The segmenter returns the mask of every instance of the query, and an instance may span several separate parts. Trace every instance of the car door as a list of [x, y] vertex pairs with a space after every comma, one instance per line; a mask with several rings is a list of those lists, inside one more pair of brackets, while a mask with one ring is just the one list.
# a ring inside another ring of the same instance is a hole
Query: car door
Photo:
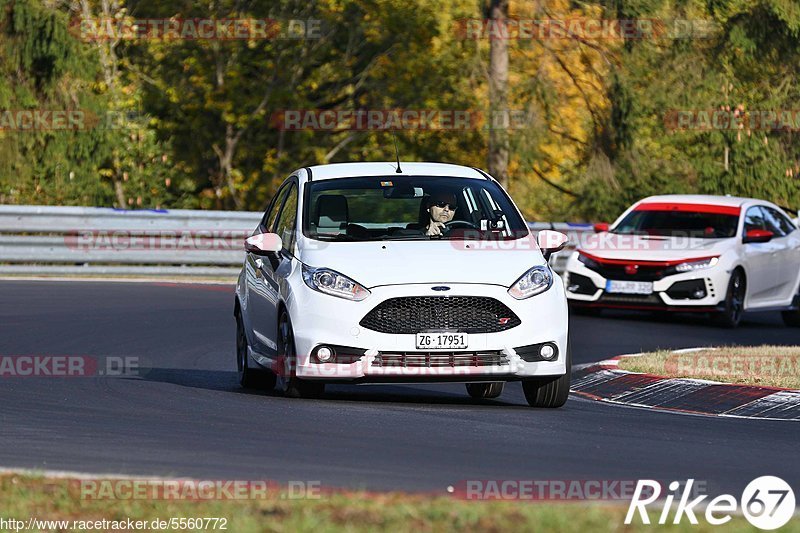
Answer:
[[[747, 274], [747, 307], [755, 307], [768, 304], [774, 298], [775, 289], [778, 284], [778, 267], [774, 260], [773, 253], [776, 249], [776, 245], [772, 241], [764, 243], [743, 243], [743, 254], [745, 267]], [[749, 230], [767, 230], [766, 215], [762, 210], [761, 206], [751, 206], [746, 211], [742, 235], [742, 239]]]
[[[248, 329], [252, 334], [248, 340], [253, 350], [264, 356], [273, 357], [277, 354], [277, 346], [267, 324], [269, 309], [273, 308], [278, 297], [277, 288], [264, 277], [269, 268], [265, 268], [265, 263], [269, 263], [269, 256], [262, 256], [247, 252], [245, 263], [247, 296], [246, 297], [245, 318]], [[291, 181], [283, 185], [274, 198], [253, 234], [274, 232], [282, 208], [291, 187]]]
[[797, 286], [798, 273], [800, 269], [800, 233], [791, 221], [777, 210], [768, 206], [761, 206], [764, 212], [767, 229], [775, 234], [774, 243], [773, 259], [777, 272], [777, 278], [778, 284], [775, 289], [775, 298], [781, 301], [789, 301], [794, 297]]
[[257, 269], [257, 275], [260, 279], [260, 290], [253, 309], [258, 315], [254, 328], [257, 333], [260, 342], [264, 345], [269, 356], [277, 356], [278, 342], [277, 328], [278, 318], [278, 309], [282, 294], [286, 294], [286, 279], [291, 272], [294, 249], [298, 201], [298, 188], [294, 179], [288, 186], [287, 192], [274, 226], [270, 231], [276, 233], [281, 237], [283, 245], [281, 251], [268, 254], [260, 257], [256, 263]]

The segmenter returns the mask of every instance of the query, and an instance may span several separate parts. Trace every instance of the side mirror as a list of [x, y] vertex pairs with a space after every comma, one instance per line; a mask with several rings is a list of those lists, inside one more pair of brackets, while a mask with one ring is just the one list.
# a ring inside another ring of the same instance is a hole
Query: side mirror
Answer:
[[743, 243], [765, 243], [770, 241], [774, 237], [774, 233], [767, 230], [753, 229], [747, 231], [743, 239]]
[[251, 236], [245, 239], [245, 251], [257, 255], [266, 255], [266, 254], [280, 251], [282, 247], [282, 242], [280, 236], [274, 233], [263, 233]]
[[551, 255], [563, 249], [569, 240], [566, 234], [551, 230], [541, 230], [537, 236], [537, 243], [544, 257], [548, 261]]
[[594, 223], [593, 228], [595, 233], [607, 232], [609, 229], [609, 223], [602, 222], [600, 223]]

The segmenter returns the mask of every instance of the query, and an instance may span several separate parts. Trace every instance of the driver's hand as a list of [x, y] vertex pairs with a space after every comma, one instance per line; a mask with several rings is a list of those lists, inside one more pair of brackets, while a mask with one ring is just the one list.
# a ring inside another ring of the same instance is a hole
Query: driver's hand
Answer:
[[430, 236], [438, 236], [442, 235], [442, 229], [446, 226], [441, 222], [434, 222], [432, 221], [428, 228], [426, 234]]

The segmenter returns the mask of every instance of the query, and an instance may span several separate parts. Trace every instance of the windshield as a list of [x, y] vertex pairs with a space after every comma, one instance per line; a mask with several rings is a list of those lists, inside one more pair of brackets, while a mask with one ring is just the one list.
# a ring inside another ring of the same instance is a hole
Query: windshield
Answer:
[[736, 235], [739, 217], [739, 208], [733, 208], [710, 206], [705, 207], [700, 205], [694, 206], [683, 205], [677, 206], [651, 206], [647, 204], [642, 204], [624, 218], [611, 232], [618, 234], [635, 234], [652, 236], [675, 237], [708, 238], [730, 238]]
[[386, 176], [382, 177], [357, 177], [311, 182], [306, 185], [303, 219], [303, 233], [312, 239], [337, 241], [464, 239], [514, 239], [528, 235], [528, 229], [505, 193], [493, 181], [466, 178]]

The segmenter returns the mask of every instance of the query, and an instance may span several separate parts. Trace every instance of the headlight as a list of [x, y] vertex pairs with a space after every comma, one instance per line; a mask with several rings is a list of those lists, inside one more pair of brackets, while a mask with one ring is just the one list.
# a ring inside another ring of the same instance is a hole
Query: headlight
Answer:
[[551, 269], [546, 265], [534, 266], [515, 282], [508, 291], [511, 296], [517, 299], [525, 299], [541, 293], [549, 289], [553, 282], [553, 277]]
[[712, 267], [718, 264], [719, 260], [718, 257], [712, 257], [701, 260], [682, 263], [676, 266], [675, 270], [680, 273], [688, 272]]
[[302, 273], [304, 281], [309, 287], [323, 293], [355, 301], [360, 301], [366, 298], [370, 293], [367, 289], [353, 280], [333, 270], [325, 268], [314, 268], [302, 265]]
[[601, 265], [596, 261], [580, 252], [576, 252], [578, 253], [578, 261], [584, 264], [588, 268], [594, 270], [598, 269]]

